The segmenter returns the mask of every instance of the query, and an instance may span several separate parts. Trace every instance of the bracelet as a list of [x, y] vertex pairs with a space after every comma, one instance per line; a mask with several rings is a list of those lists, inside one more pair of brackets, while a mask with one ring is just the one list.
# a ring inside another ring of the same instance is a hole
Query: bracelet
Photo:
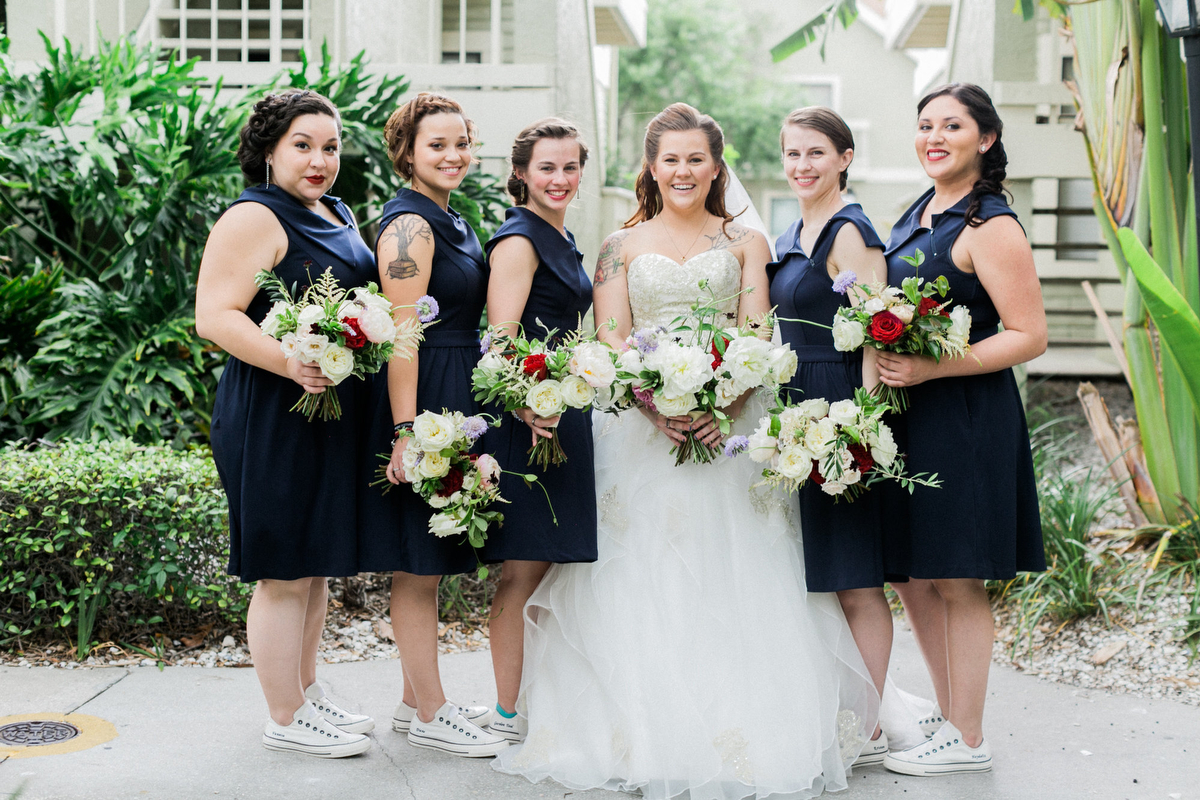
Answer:
[[394, 449], [401, 436], [401, 431], [412, 431], [413, 427], [413, 422], [409, 421], [402, 422], [394, 424], [394, 435], [391, 441], [391, 447]]

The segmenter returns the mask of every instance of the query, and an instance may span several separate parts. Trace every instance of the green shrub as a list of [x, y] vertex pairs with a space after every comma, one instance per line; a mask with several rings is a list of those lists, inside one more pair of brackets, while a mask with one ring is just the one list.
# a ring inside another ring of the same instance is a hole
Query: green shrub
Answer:
[[128, 639], [144, 627], [161, 623], [174, 630], [204, 617], [241, 618], [252, 588], [225, 574], [228, 544], [226, 499], [207, 448], [178, 451], [163, 446], [145, 447], [123, 440], [108, 442], [65, 441], [56, 446], [0, 449], [0, 607], [0, 644], [24, 637], [68, 636], [82, 658], [93, 643], [93, 631], [110, 640]]

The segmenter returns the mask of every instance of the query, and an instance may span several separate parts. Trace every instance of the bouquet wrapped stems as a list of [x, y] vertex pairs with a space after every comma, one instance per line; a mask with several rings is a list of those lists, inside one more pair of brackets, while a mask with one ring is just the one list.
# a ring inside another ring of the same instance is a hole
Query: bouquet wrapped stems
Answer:
[[557, 426], [549, 429], [551, 433], [550, 437], [537, 437], [537, 441], [528, 449], [529, 458], [526, 466], [537, 466], [544, 470], [551, 466], [558, 466], [567, 461], [567, 456], [560, 443]]

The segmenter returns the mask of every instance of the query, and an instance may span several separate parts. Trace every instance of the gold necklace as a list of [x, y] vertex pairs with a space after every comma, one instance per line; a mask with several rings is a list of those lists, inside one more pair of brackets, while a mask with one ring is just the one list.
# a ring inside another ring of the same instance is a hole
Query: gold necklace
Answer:
[[664, 230], [673, 246], [680, 254], [682, 263], [688, 261], [687, 254], [693, 248], [703, 232], [707, 228], [708, 219], [705, 219], [697, 234], [687, 251], [681, 251], [670, 232], [669, 228], [665, 221], [663, 223]]

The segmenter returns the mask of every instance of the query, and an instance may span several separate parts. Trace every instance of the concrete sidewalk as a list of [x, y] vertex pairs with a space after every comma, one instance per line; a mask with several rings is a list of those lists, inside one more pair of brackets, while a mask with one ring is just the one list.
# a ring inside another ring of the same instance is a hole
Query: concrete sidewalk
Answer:
[[[88, 714], [114, 723], [118, 737], [81, 752], [9, 759], [0, 764], [0, 798], [96, 800], [234, 798], [374, 798], [428, 800], [479, 798], [610, 800], [623, 796], [605, 791], [572, 792], [549, 782], [536, 785], [491, 771], [488, 760], [460, 759], [410, 747], [390, 726], [390, 713], [399, 691], [398, 661], [327, 665], [319, 671], [334, 697], [377, 718], [374, 747], [362, 757], [329, 761], [264, 750], [258, 740], [266, 713], [252, 669], [153, 668], [72, 670], [0, 668], [0, 716], [45, 712]], [[891, 774], [877, 766], [856, 773], [842, 799], [918, 797], [933, 800], [1020, 800], [1048, 798], [1200, 798], [1200, 709], [1175, 703], [1093, 693], [1040, 681], [1004, 668], [993, 667], [987, 724], [997, 762], [990, 774], [922, 779]], [[443, 656], [441, 674], [452, 696], [463, 702], [495, 700], [488, 652]], [[928, 692], [928, 682], [910, 634], [900, 631], [892, 666], [899, 685], [911, 691]]]

